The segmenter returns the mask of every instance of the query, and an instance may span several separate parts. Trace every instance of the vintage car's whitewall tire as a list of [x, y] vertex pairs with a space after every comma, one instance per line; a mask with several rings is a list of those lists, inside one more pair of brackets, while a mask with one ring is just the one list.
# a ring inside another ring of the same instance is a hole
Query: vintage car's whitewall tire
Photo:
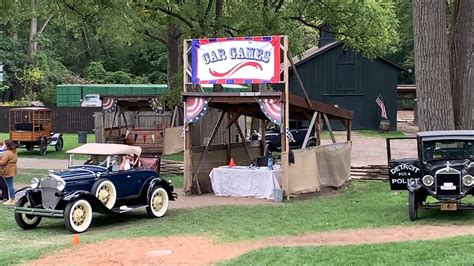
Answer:
[[[20, 213], [16, 213], [15, 211], [15, 220], [16, 222], [22, 229], [27, 230], [33, 229], [37, 227], [41, 221], [42, 217], [40, 216], [36, 216]], [[23, 197], [18, 200], [16, 207], [31, 208], [30, 203], [26, 197]]]
[[151, 218], [157, 218], [161, 217], [165, 215], [168, 209], [169, 205], [169, 197], [167, 192], [164, 188], [160, 187], [155, 187], [152, 192], [150, 197], [148, 200], [147, 212]]
[[417, 197], [415, 192], [409, 192], [408, 201], [409, 217], [410, 221], [415, 221], [418, 217], [418, 213], [419, 205], [418, 207]]
[[64, 212], [64, 217], [66, 228], [73, 233], [81, 233], [86, 231], [89, 227], [92, 221], [92, 217], [93, 213], [92, 208], [90, 204], [87, 200], [83, 199], [79, 199], [68, 203]]
[[107, 179], [103, 179], [105, 180], [100, 180], [95, 183], [92, 189], [92, 193], [109, 209], [112, 209], [116, 202], [117, 197], [117, 193], [116, 188], [113, 183], [109, 180]]

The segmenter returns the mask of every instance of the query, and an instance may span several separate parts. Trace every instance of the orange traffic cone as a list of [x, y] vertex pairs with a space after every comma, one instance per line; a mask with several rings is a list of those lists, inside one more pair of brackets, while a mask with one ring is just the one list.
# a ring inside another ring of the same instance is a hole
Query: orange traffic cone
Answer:
[[79, 245], [80, 243], [80, 239], [78, 234], [74, 234], [73, 236], [72, 245], [75, 246]]
[[235, 165], [235, 163], [232, 157], [229, 164], [229, 167], [234, 167]]

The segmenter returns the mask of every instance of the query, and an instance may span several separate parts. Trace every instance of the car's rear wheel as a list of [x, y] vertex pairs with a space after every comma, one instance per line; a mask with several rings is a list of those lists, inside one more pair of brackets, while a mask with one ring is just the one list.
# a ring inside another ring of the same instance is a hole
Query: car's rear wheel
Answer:
[[116, 189], [114, 185], [111, 181], [107, 179], [102, 179], [104, 180], [100, 180], [95, 183], [92, 189], [92, 193], [109, 209], [112, 209], [116, 202], [117, 196], [117, 194]]
[[408, 198], [408, 202], [409, 216], [410, 221], [415, 221], [418, 217], [418, 212], [419, 206], [417, 200], [417, 196], [415, 192], [409, 192]]
[[[42, 217], [38, 216], [15, 212], [15, 220], [19, 227], [20, 227], [25, 230], [29, 230], [35, 228], [40, 224]], [[16, 204], [16, 207], [26, 208], [30, 208], [32, 207], [25, 195], [24, 197], [20, 198]]]
[[31, 143], [27, 143], [26, 142], [25, 147], [27, 151], [31, 151], [35, 148], [34, 147]]
[[306, 147], [313, 147], [317, 145], [316, 140], [312, 139], [308, 141], [306, 145]]
[[65, 210], [64, 215], [64, 219], [66, 227], [70, 232], [75, 233], [82, 233], [87, 231], [92, 221], [92, 214], [93, 216], [92, 208], [90, 204], [87, 200], [83, 199], [78, 199], [68, 203]]
[[60, 151], [62, 150], [64, 145], [64, 141], [62, 137], [59, 137], [56, 144], [55, 145], [55, 149], [56, 151]]
[[39, 149], [40, 155], [44, 156], [45, 154], [46, 156], [47, 149], [48, 143], [47, 145], [47, 140], [43, 138], [39, 142]]
[[266, 143], [264, 149], [264, 154], [267, 155], [265, 154], [270, 154], [275, 151], [276, 151], [276, 150], [275, 146], [271, 143]]
[[148, 205], [146, 209], [149, 216], [153, 218], [157, 218], [161, 217], [165, 215], [168, 209], [169, 205], [169, 197], [167, 192], [164, 188], [160, 187], [155, 187], [152, 192], [151, 195], [148, 200]]

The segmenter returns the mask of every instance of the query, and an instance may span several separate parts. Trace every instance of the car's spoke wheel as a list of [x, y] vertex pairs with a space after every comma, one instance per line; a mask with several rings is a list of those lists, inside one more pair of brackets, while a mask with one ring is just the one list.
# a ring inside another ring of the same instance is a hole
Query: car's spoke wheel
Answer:
[[63, 138], [61, 137], [59, 137], [57, 143], [55, 145], [55, 150], [57, 151], [61, 151], [63, 149], [64, 143]]
[[[27, 230], [36, 228], [39, 224], [41, 222], [41, 218], [43, 217], [31, 215], [20, 213], [16, 213], [15, 211], [15, 220], [18, 225], [23, 229]], [[17, 203], [16, 206], [18, 207], [27, 208], [31, 208], [31, 207], [30, 203], [26, 197], [22, 197]]]
[[114, 185], [110, 180], [104, 179], [105, 180], [100, 180], [95, 183], [92, 189], [92, 193], [109, 209], [114, 208], [112, 207], [116, 204], [117, 194], [116, 189]]
[[147, 211], [150, 217], [155, 218], [161, 217], [165, 215], [168, 209], [169, 203], [169, 197], [167, 192], [164, 188], [160, 187], [155, 187], [152, 192], [148, 200], [148, 204]]
[[87, 200], [83, 199], [78, 199], [67, 204], [64, 214], [64, 218], [67, 229], [73, 233], [81, 233], [86, 231], [89, 227], [91, 223], [93, 214], [91, 205]]
[[418, 212], [419, 206], [417, 200], [417, 196], [415, 192], [409, 192], [408, 200], [409, 216], [410, 221], [415, 221], [418, 217]]
[[27, 143], [26, 142], [25, 147], [27, 151], [31, 151], [35, 148], [34, 147], [31, 143]]
[[41, 139], [39, 145], [39, 149], [40, 155], [44, 156], [45, 154], [46, 156], [47, 148], [47, 140], [45, 139]]

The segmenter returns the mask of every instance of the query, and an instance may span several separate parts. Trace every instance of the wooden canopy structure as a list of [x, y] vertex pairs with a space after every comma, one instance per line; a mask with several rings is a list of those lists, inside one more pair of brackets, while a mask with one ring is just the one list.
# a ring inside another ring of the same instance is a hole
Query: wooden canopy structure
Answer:
[[[245, 92], [241, 93], [197, 92], [183, 92], [182, 96], [184, 103], [191, 98], [194, 100], [201, 99], [207, 102], [208, 107], [222, 110], [221, 114], [215, 126], [209, 141], [204, 149], [203, 153], [197, 165], [193, 166], [191, 162], [192, 158], [191, 131], [186, 129], [185, 148], [185, 193], [190, 194], [193, 192], [202, 193], [197, 176], [200, 172], [218, 129], [221, 125], [224, 117], [228, 116], [226, 128], [229, 132], [226, 145], [227, 151], [226, 161], [230, 162], [232, 145], [230, 139], [230, 126], [235, 125], [240, 136], [246, 153], [251, 162], [253, 159], [242, 129], [237, 122], [240, 116], [245, 116], [254, 117], [262, 120], [268, 122], [268, 118], [261, 109], [259, 102], [264, 99], [281, 100], [284, 109], [289, 109], [289, 117], [284, 121], [293, 120], [311, 120], [310, 128], [315, 127], [316, 137], [319, 146], [323, 119], [330, 133], [333, 142], [335, 142], [329, 120], [339, 120], [342, 124], [346, 126], [346, 137], [347, 141], [351, 141], [352, 112], [347, 110], [323, 103], [315, 101], [307, 100], [303, 97], [290, 94], [287, 98], [283, 92]], [[288, 185], [288, 176], [285, 170], [288, 166], [288, 137], [284, 130], [286, 126], [281, 127], [282, 149], [282, 155], [281, 159], [283, 171], [283, 182], [282, 187], [285, 192]], [[261, 155], [264, 155], [265, 134], [264, 125], [262, 127], [260, 146]], [[307, 140], [311, 130], [308, 130]]]

